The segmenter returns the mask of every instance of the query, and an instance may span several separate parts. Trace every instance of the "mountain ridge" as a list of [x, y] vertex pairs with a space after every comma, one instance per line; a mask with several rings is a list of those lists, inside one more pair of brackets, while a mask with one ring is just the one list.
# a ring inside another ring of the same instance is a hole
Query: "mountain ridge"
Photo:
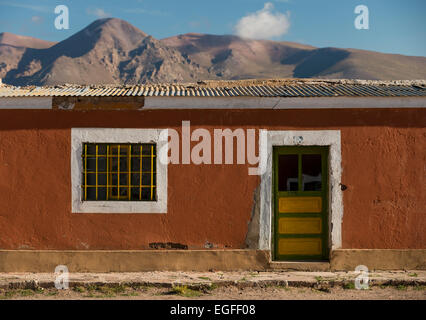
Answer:
[[213, 35], [194, 33], [179, 35], [158, 40], [123, 20], [115, 18], [105, 18], [96, 20], [86, 27], [62, 41], [55, 43], [34, 38], [4, 33], [0, 33], [0, 77], [6, 83], [16, 85], [52, 85], [65, 83], [88, 84], [125, 84], [166, 82], [171, 83], [204, 80], [234, 80], [260, 78], [346, 78], [374, 80], [413, 79], [426, 79], [426, 58], [383, 53], [359, 49], [321, 48], [292, 42], [265, 40], [251, 40], [232, 35]]

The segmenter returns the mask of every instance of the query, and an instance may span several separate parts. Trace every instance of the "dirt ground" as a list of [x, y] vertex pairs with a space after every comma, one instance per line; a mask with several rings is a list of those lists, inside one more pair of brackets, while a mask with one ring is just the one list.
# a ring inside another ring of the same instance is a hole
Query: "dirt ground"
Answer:
[[337, 287], [318, 289], [303, 287], [284, 287], [279, 286], [238, 288], [234, 286], [193, 290], [185, 286], [179, 286], [172, 288], [165, 288], [150, 286], [118, 286], [112, 287], [91, 285], [86, 287], [75, 287], [65, 290], [58, 290], [54, 288], [42, 289], [0, 289], [0, 299], [23, 300], [85, 300], [89, 299], [116, 300], [162, 300], [177, 299], [236, 300], [242, 300], [246, 299], [257, 300], [361, 300], [373, 300], [391, 300], [395, 299], [402, 300], [426, 300], [426, 286], [374, 286], [367, 290], [358, 290], [350, 288]]
[[321, 300], [350, 300], [365, 299], [369, 300], [378, 299], [426, 300], [426, 270], [401, 270], [397, 271], [374, 271], [369, 273], [369, 290], [355, 290], [355, 279], [359, 275], [355, 272], [306, 272], [296, 271], [248, 272], [181, 272], [163, 271], [132, 273], [69, 273], [69, 289], [59, 290], [55, 288], [54, 283], [57, 275], [53, 273], [0, 273], [0, 300], [14, 300], [21, 299], [28, 300], [45, 299], [62, 300], [85, 300], [89, 299], [102, 300], [113, 300], [117, 299], [138, 300], [202, 299], [209, 300], [302, 300], [306, 299]]

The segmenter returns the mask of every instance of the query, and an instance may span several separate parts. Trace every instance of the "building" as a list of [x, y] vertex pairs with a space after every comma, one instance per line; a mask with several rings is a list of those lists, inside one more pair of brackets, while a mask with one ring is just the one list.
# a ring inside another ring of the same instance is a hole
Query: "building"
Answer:
[[374, 269], [424, 269], [426, 265], [426, 199], [425, 186], [426, 164], [426, 81], [295, 80], [254, 80], [161, 85], [18, 87], [1, 85], [0, 93], [0, 271], [53, 272], [57, 265], [66, 265], [70, 271], [223, 270], [297, 269], [302, 270], [354, 270], [359, 264]]

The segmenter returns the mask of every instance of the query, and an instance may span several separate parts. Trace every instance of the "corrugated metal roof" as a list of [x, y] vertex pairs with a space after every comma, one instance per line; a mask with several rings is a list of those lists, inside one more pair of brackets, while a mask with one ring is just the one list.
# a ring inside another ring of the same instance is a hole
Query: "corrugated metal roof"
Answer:
[[272, 80], [211, 81], [201, 81], [196, 83], [182, 84], [154, 84], [132, 85], [75, 85], [69, 84], [53, 86], [35, 86], [19, 87], [0, 84], [0, 97], [32, 97], [77, 96], [117, 97], [124, 96], [169, 97], [291, 97], [353, 97], [357, 96], [394, 97], [426, 96], [426, 80], [404, 81], [406, 80], [386, 81], [351, 80], [275, 79]]

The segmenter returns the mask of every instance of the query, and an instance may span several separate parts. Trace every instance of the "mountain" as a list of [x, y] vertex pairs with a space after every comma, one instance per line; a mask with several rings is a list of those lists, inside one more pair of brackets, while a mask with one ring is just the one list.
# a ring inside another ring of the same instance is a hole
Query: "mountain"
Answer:
[[32, 48], [41, 49], [50, 47], [56, 43], [57, 42], [52, 42], [38, 39], [36, 38], [26, 36], [11, 34], [13, 33], [4, 32], [0, 34], [0, 45], [7, 45], [15, 47]]
[[249, 40], [240, 38], [236, 36], [225, 36], [194, 34], [192, 33], [160, 40], [169, 46], [177, 49], [190, 59], [209, 71], [211, 78], [235, 79], [275, 77], [285, 78], [293, 76], [293, 65], [282, 63], [287, 58], [298, 54], [300, 55], [314, 49], [314, 47], [287, 42], [280, 42], [261, 40]]
[[4, 32], [0, 34], [0, 78], [4, 77], [7, 73], [9, 71], [17, 67], [19, 62], [27, 48], [41, 49], [50, 47], [56, 43], [42, 40], [35, 38], [24, 36], [12, 34], [13, 33]]
[[426, 58], [382, 53], [355, 49], [321, 48], [295, 43], [264, 40], [250, 40], [228, 35], [208, 35], [191, 33], [158, 40], [120, 19], [107, 18], [95, 21], [87, 27], [59, 43], [53, 43], [33, 38], [4, 33], [0, 34], [0, 77], [4, 78], [3, 82], [16, 85], [51, 85], [65, 83], [90, 84], [119, 84], [175, 82], [190, 82], [205, 79], [289, 78], [350, 78], [388, 80], [393, 79], [426, 79]]
[[169, 47], [126, 22], [119, 19], [108, 18], [97, 20], [84, 29], [68, 38], [50, 47], [41, 49], [26, 48], [17, 66], [5, 75], [4, 82], [16, 85], [38, 85], [42, 84], [51, 85], [61, 83], [70, 83], [87, 84], [91, 83], [104, 84], [159, 82], [180, 81], [190, 81], [195, 79], [195, 75], [203, 74], [203, 70], [183, 56], [178, 50]]
[[177, 49], [195, 62], [206, 68], [216, 77], [227, 79], [264, 78], [348, 78], [378, 80], [409, 79], [426, 79], [426, 58], [383, 53], [354, 49], [320, 48], [289, 42], [282, 42], [263, 40], [248, 40], [233, 36], [220, 36], [197, 34], [185, 34], [161, 40], [166, 44]]

